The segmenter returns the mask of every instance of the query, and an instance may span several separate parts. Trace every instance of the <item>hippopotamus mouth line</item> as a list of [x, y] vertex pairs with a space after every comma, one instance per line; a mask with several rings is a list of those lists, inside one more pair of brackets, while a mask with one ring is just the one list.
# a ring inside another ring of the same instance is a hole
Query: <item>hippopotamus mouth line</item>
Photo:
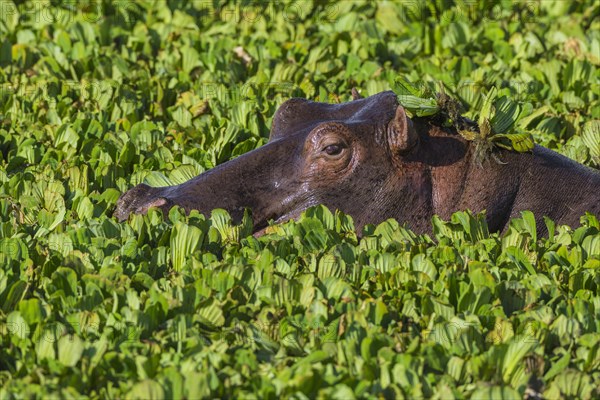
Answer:
[[262, 236], [271, 224], [275, 225], [292, 220], [297, 220], [303, 212], [308, 208], [320, 204], [320, 202], [312, 195], [308, 192], [309, 196], [301, 196], [298, 198], [292, 198], [284, 205], [291, 210], [282, 215], [277, 216], [274, 212], [268, 217], [260, 220], [254, 223], [253, 234], [256, 237]]

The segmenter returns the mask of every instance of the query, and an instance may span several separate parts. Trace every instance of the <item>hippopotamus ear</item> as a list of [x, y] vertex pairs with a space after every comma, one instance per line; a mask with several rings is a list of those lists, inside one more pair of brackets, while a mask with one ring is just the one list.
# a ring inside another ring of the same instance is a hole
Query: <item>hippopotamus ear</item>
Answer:
[[393, 154], [397, 154], [402, 155], [408, 152], [418, 144], [418, 135], [410, 119], [402, 106], [397, 106], [394, 117], [388, 126], [388, 144]]

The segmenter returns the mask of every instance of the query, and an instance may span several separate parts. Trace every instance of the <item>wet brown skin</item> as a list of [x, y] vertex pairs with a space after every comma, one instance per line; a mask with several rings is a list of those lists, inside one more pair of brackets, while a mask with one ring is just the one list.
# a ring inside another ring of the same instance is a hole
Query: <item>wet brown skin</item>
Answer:
[[490, 231], [502, 231], [510, 218], [520, 216], [520, 211], [531, 210], [537, 218], [539, 234], [544, 233], [543, 215], [561, 224], [577, 225], [581, 215], [588, 211], [597, 215], [600, 211], [600, 173], [537, 145], [532, 154], [522, 154], [501, 150], [497, 155], [504, 164], [492, 161], [481, 165], [473, 161], [473, 146], [457, 134], [431, 124], [428, 120], [408, 118], [393, 92], [384, 92], [370, 97], [340, 104], [327, 104], [298, 99], [288, 100], [279, 108], [274, 117], [269, 144], [216, 167], [180, 185], [168, 187], [153, 188], [141, 183], [120, 197], [114, 215], [121, 221], [127, 219], [130, 213], [145, 213], [152, 205], [166, 211], [175, 204], [189, 211], [195, 209], [207, 215], [213, 208], [225, 208], [236, 221], [240, 219], [246, 207], [251, 209], [256, 231], [262, 230], [270, 220], [280, 222], [296, 217], [308, 207], [319, 203], [353, 216], [358, 231], [367, 223], [377, 224], [391, 217], [405, 223], [416, 232], [430, 232], [433, 214], [448, 218], [455, 211], [469, 209], [475, 212], [485, 210]]

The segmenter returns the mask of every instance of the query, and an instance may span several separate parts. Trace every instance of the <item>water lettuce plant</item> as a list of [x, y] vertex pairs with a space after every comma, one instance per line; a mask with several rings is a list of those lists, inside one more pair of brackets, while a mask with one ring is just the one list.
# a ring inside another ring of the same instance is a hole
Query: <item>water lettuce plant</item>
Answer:
[[[273, 113], [285, 99], [295, 96], [331, 102], [349, 99], [353, 86], [366, 95], [395, 88], [397, 77], [458, 100], [463, 110], [495, 144], [529, 149], [529, 134], [539, 143], [595, 168], [600, 167], [600, 64], [599, 3], [591, 1], [573, 2], [438, 1], [422, 2], [237, 2], [4, 0], [0, 2], [0, 398], [248, 398], [527, 398], [597, 398], [600, 378], [600, 227], [596, 215], [583, 215], [580, 227], [557, 226], [547, 219], [548, 236], [537, 237], [534, 217], [525, 211], [504, 234], [489, 234], [483, 216], [460, 211], [447, 222], [434, 217], [431, 235], [415, 235], [396, 220], [366, 227], [359, 239], [350, 217], [322, 207], [308, 209], [298, 220], [270, 227], [262, 238], [251, 237], [248, 217], [238, 226], [220, 209], [207, 216], [174, 209], [164, 216], [157, 209], [119, 224], [110, 214], [120, 194], [137, 183], [176, 184], [265, 143]], [[422, 114], [439, 108], [438, 99], [405, 88]]]

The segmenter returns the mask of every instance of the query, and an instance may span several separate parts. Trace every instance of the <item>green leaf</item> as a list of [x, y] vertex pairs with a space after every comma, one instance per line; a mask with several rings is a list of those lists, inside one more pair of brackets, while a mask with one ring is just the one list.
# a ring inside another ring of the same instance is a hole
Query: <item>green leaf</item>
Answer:
[[535, 244], [537, 241], [537, 233], [536, 222], [534, 214], [530, 211], [522, 211], [521, 213], [525, 230], [530, 234], [532, 238], [532, 242]]
[[583, 127], [581, 138], [583, 142], [588, 148], [590, 152], [590, 155], [594, 158], [597, 165], [600, 165], [600, 120], [593, 120], [587, 122]]
[[23, 317], [27, 322], [30, 326], [43, 321], [44, 317], [46, 316], [46, 312], [41, 303], [39, 299], [35, 298], [31, 298], [33, 299], [24, 300], [19, 303], [19, 311]]
[[537, 340], [527, 336], [515, 336], [510, 343], [504, 356], [501, 369], [504, 382], [509, 383], [513, 375], [521, 364], [523, 358], [535, 349], [538, 344]]
[[407, 110], [414, 115], [418, 117], [432, 116], [438, 113], [440, 109], [435, 99], [425, 99], [413, 96], [407, 95], [402, 96], [398, 96], [398, 102]]
[[198, 309], [196, 314], [200, 321], [208, 327], [212, 329], [223, 326], [225, 319], [221, 308], [215, 300], [211, 300], [208, 304]]
[[[509, 150], [513, 150], [519, 152], [530, 152], [534, 150], [535, 144], [531, 135], [527, 133], [521, 132], [523, 133], [505, 134], [500, 134], [494, 135], [492, 139], [493, 139], [498, 146], [505, 148]], [[507, 140], [500, 140], [505, 139]]]
[[494, 103], [496, 99], [497, 93], [497, 89], [493, 86], [484, 97], [484, 101], [481, 109], [479, 114], [479, 118], [478, 122], [480, 127], [487, 124], [494, 116], [495, 112]]
[[10, 285], [6, 292], [7, 294], [2, 305], [2, 309], [5, 313], [9, 313], [10, 311], [14, 310], [15, 307], [23, 297], [27, 288], [26, 282], [19, 280]]
[[576, 370], [568, 369], [559, 374], [553, 381], [553, 386], [556, 385], [562, 395], [566, 397], [573, 398], [588, 399], [592, 398], [592, 393], [597, 389], [597, 385], [593, 384], [589, 375]]
[[413, 97], [419, 98], [424, 95], [423, 90], [418, 88], [418, 87], [404, 78], [399, 77], [394, 80], [395, 87], [394, 85], [394, 92], [400, 97], [408, 96]]
[[424, 88], [420, 89], [404, 78], [399, 77], [394, 80], [394, 90], [398, 97], [398, 103], [412, 114], [418, 117], [422, 117], [434, 115], [439, 112], [440, 109], [435, 98], [428, 95], [428, 89]]
[[160, 384], [153, 380], [147, 379], [139, 382], [134, 385], [131, 389], [125, 396], [126, 399], [138, 399], [159, 400], [164, 399], [165, 395], [164, 390]]
[[412, 260], [411, 264], [414, 271], [422, 272], [428, 276], [431, 280], [436, 280], [438, 274], [434, 264], [423, 254], [417, 254]]
[[7, 333], [21, 339], [25, 339], [29, 337], [30, 333], [30, 328], [25, 318], [18, 311], [14, 311], [9, 313], [7, 317], [6, 322]]
[[58, 360], [64, 365], [70, 367], [75, 367], [81, 358], [84, 350], [84, 344], [83, 340], [76, 335], [67, 335], [62, 337], [58, 341]]
[[188, 225], [183, 222], [177, 221], [174, 226], [170, 236], [170, 243], [172, 264], [175, 271], [181, 271], [188, 256], [198, 249], [201, 244], [205, 234], [201, 229], [195, 226]]
[[471, 399], [484, 400], [519, 400], [523, 397], [516, 391], [510, 387], [506, 386], [481, 386], [474, 391], [471, 395]]
[[238, 242], [243, 238], [251, 234], [253, 227], [253, 223], [250, 215], [246, 209], [240, 225], [234, 226], [233, 227], [231, 217], [227, 211], [222, 209], [214, 209], [211, 213], [212, 226], [216, 228], [224, 241]]
[[503, 133], [509, 130], [518, 120], [520, 113], [520, 106], [506, 97], [505, 95], [495, 101], [494, 107], [496, 111], [495, 114], [491, 120], [491, 124], [492, 130], [496, 133]]
[[549, 369], [544, 376], [544, 380], [548, 382], [557, 375], [567, 368], [571, 360], [570, 353], [567, 352], [557, 361], [553, 363]]
[[509, 259], [520, 268], [527, 271], [529, 274], [534, 275], [536, 274], [536, 270], [528, 259], [523, 251], [517, 247], [511, 246], [506, 248], [506, 254]]

